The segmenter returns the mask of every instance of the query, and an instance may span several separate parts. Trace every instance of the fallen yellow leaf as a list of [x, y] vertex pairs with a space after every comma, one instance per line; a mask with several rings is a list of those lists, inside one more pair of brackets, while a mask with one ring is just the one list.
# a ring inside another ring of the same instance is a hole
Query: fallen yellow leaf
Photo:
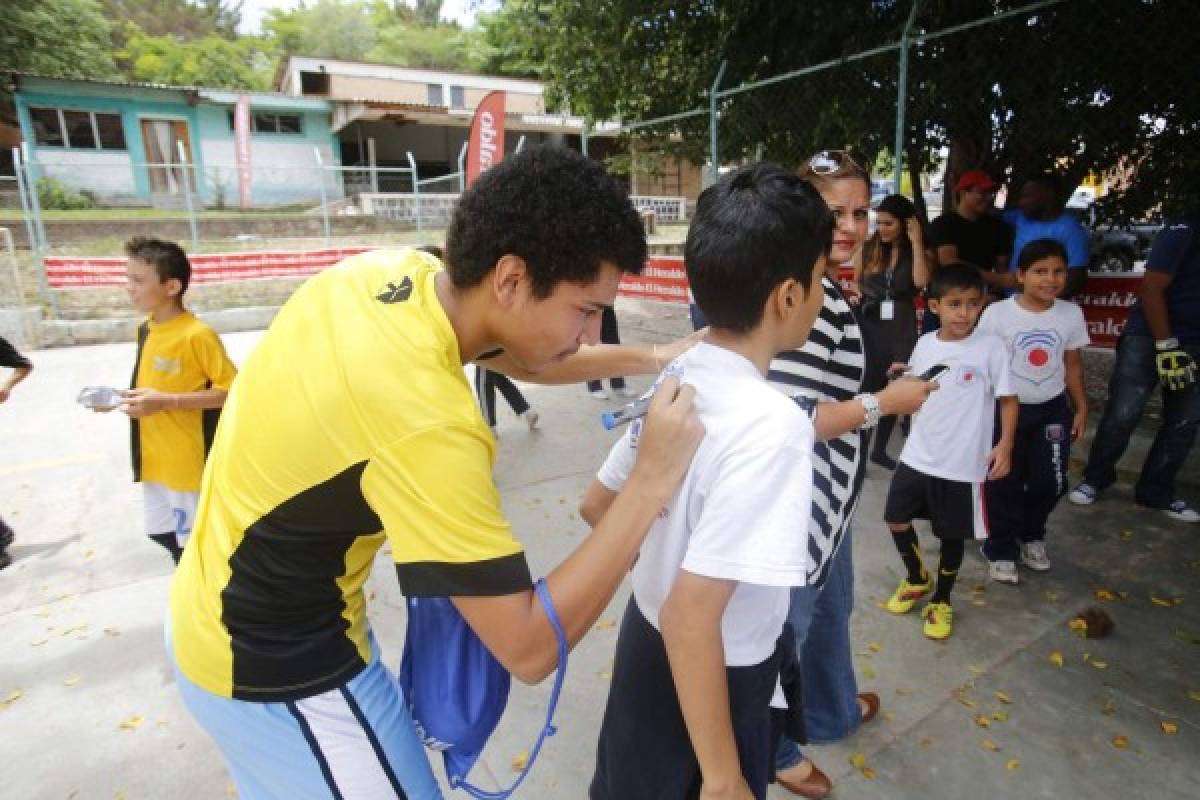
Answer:
[[878, 676], [873, 668], [868, 666], [864, 666], [860, 671], [863, 678], [867, 680], [873, 680]]
[[19, 689], [15, 689], [2, 701], [0, 701], [0, 707], [6, 708], [23, 697], [23, 692]]
[[877, 653], [882, 650], [882, 645], [877, 642], [870, 642], [868, 645], [868, 649], [873, 652]]
[[973, 674], [978, 675], [982, 674], [986, 671], [983, 667], [975, 665], [968, 665], [968, 670]]
[[977, 715], [974, 719], [975, 723], [979, 726], [985, 728], [989, 728], [991, 724], [991, 720], [987, 717], [983, 715]]
[[68, 687], [77, 685], [80, 682], [81, 678], [80, 676], [70, 676], [63, 681], [63, 684]]
[[997, 752], [1001, 750], [1001, 746], [993, 740], [988, 739], [984, 739], [981, 744], [985, 748], [993, 752]]
[[1189, 699], [1195, 701], [1200, 702], [1200, 690], [1190, 690], [1188, 693]]
[[995, 698], [999, 701], [1006, 704], [1011, 704], [1012, 702], [1011, 698], [1003, 691], [996, 691], [995, 694]]
[[1094, 659], [1090, 662], [1093, 667], [1097, 669], [1102, 670], [1107, 668], [1107, 662], [1099, 660]]
[[1010, 759], [1006, 764], [1006, 768], [1011, 771], [1019, 769], [1020, 763], [1018, 759]]
[[605, 670], [598, 673], [598, 676], [603, 680], [611, 680], [612, 675], [610, 671]]
[[1008, 720], [1009, 716], [1006, 711], [1001, 710], [993, 713], [992, 717], [994, 720], [1004, 722]]
[[139, 715], [133, 715], [120, 723], [118, 728], [132, 730], [136, 729], [143, 724], [144, 718]]
[[527, 751], [523, 751], [513, 758], [511, 764], [512, 770], [518, 772], [524, 769], [527, 764], [529, 756]]
[[1172, 607], [1176, 604], [1174, 600], [1161, 598], [1157, 596], [1151, 596], [1151, 601], [1155, 606], [1162, 607]]
[[1063, 666], [1064, 662], [1061, 652], [1057, 651], [1053, 651], [1049, 657], [1050, 662], [1056, 666], [1061, 668]]
[[872, 768], [868, 767], [864, 767], [861, 771], [862, 776], [869, 780], [874, 780], [876, 777], [876, 773]]
[[1104, 601], [1112, 601], [1116, 599], [1114, 593], [1106, 589], [1096, 589], [1093, 594], [1097, 600]]
[[87, 550], [83, 555], [83, 560], [88, 561], [95, 559], [95, 550]]
[[856, 752], [851, 755], [848, 760], [851, 765], [857, 769], [863, 769], [866, 765], [866, 757], [864, 753]]
[[1127, 737], [1123, 735], [1119, 735], [1112, 739], [1112, 744], [1115, 748], [1124, 749], [1128, 747], [1129, 741]]
[[1164, 733], [1168, 735], [1175, 735], [1178, 731], [1178, 727], [1176, 723], [1165, 721], [1160, 722], [1160, 726]]
[[1086, 637], [1088, 629], [1087, 622], [1083, 619], [1078, 617], [1071, 620], [1068, 624], [1071, 630], [1077, 632], [1081, 637]]

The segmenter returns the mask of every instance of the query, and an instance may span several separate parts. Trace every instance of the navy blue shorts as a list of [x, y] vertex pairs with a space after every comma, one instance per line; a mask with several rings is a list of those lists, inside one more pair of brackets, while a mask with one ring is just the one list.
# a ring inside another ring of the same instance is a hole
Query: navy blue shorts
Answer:
[[[598, 743], [596, 768], [589, 792], [590, 800], [685, 800], [698, 797], [701, 786], [701, 775], [680, 708], [664, 644], [660, 633], [649, 623], [631, 598], [624, 614], [615, 653], [612, 681]], [[731, 716], [743, 774], [756, 799], [763, 800], [773, 773], [773, 760], [779, 732], [769, 707], [779, 672], [780, 653], [779, 649], [766, 661], [750, 667], [727, 667]]]

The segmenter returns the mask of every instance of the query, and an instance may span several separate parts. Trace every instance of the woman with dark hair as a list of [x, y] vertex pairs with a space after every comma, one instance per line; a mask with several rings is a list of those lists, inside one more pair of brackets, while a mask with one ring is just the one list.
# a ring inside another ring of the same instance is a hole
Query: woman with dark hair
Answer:
[[[834, 217], [833, 240], [823, 281], [824, 305], [803, 348], [780, 354], [771, 364], [767, 380], [798, 402], [815, 406], [814, 426], [817, 440], [813, 455], [813, 490], [811, 519], [797, 522], [807, 537], [811, 562], [806, 585], [792, 589], [788, 618], [799, 657], [807, 739], [814, 743], [839, 742], [878, 713], [880, 700], [876, 693], [857, 693], [848, 623], [854, 606], [851, 525], [864, 480], [863, 433], [888, 415], [914, 413], [936, 385], [913, 379], [894, 381], [877, 394], [863, 393], [866, 356], [858, 318], [839, 287], [837, 271], [857, 253], [867, 233], [870, 186], [868, 173], [848, 152], [827, 150], [812, 156], [799, 173], [818, 190]], [[823, 798], [832, 789], [828, 777], [787, 738], [781, 738], [776, 756], [776, 781], [792, 793], [807, 798]]]
[[[906, 363], [917, 340], [916, 297], [928, 282], [930, 258], [926, 252], [922, 227], [913, 203], [901, 194], [885, 196], [876, 209], [876, 231], [866, 242], [855, 261], [854, 280], [859, 292], [860, 314], [864, 338], [868, 341], [865, 387], [873, 391], [886, 384], [888, 367], [896, 363]], [[889, 417], [881, 420], [875, 436], [871, 462], [890, 470], [894, 469], [897, 463], [886, 454], [887, 446], [896, 418]]]

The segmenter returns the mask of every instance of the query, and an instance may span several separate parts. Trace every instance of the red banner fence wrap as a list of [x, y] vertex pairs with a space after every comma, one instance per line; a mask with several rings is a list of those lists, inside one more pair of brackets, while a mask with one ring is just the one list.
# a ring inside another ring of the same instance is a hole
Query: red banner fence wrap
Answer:
[[[364, 247], [343, 247], [303, 251], [262, 251], [189, 256], [193, 269], [192, 283], [199, 284], [255, 279], [309, 276], [347, 257], [372, 249]], [[1141, 274], [1123, 276], [1091, 275], [1084, 293], [1075, 298], [1083, 308], [1093, 345], [1108, 348], [1114, 347], [1137, 295]], [[688, 303], [688, 285], [682, 256], [654, 256], [649, 259], [641, 275], [626, 275], [620, 283], [619, 294], [624, 297], [682, 304]], [[126, 280], [126, 262], [125, 258], [46, 257], [44, 261], [49, 285], [57, 289], [123, 286]], [[841, 275], [842, 286], [847, 286], [853, 274], [847, 268]]]

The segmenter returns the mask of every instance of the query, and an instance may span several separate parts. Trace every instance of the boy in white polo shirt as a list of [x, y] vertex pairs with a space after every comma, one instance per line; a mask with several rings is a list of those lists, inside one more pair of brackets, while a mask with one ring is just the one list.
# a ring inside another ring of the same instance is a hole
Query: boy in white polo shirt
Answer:
[[1016, 560], [1033, 570], [1044, 571], [1051, 567], [1044, 544], [1047, 518], [1066, 491], [1071, 442], [1079, 438], [1086, 426], [1087, 406], [1080, 349], [1091, 342], [1080, 306], [1058, 298], [1068, 281], [1067, 252], [1061, 243], [1051, 239], [1038, 239], [1024, 246], [1018, 256], [1017, 275], [1022, 292], [987, 308], [979, 323], [980, 331], [998, 335], [1008, 347], [1011, 383], [1020, 403], [1010, 473], [1002, 479], [990, 481], [984, 486], [991, 525], [983, 548], [992, 580], [1014, 584], [1019, 582]]
[[[790, 587], [804, 584], [809, 558], [804, 526], [810, 511], [813, 428], [805, 409], [770, 387], [765, 378], [772, 356], [803, 344], [823, 303], [820, 277], [832, 230], [832, 216], [816, 191], [803, 180], [773, 165], [756, 163], [728, 175], [701, 195], [685, 246], [686, 267], [695, 298], [710, 327], [707, 339], [672, 362], [662, 376], [674, 375], [696, 388], [696, 408], [707, 433], [679, 490], [646, 538], [632, 572], [633, 594], [621, 626], [590, 796], [594, 800], [684, 800], [702, 795], [765, 798], [778, 731], [772, 731], [770, 710], [782, 658], [777, 648], [788, 613]], [[580, 514], [594, 525], [631, 474], [641, 422], [635, 420], [613, 449], [585, 497]]]
[[[984, 480], [1001, 478], [1008, 473], [1017, 413], [1017, 400], [1010, 388], [1007, 356], [1003, 343], [996, 336], [976, 329], [986, 291], [981, 272], [967, 264], [949, 264], [936, 271], [928, 289], [930, 309], [940, 317], [941, 329], [921, 336], [909, 361], [913, 373], [920, 375], [937, 368], [939, 388], [915, 416], [887, 495], [884, 516], [908, 573], [886, 605], [888, 612], [906, 614], [920, 598], [932, 591], [930, 602], [922, 610], [924, 635], [937, 641], [951, 636], [954, 613], [949, 599], [964, 555], [966, 540], [986, 538], [987, 522], [983, 493]], [[942, 542], [936, 582], [922, 564], [916, 533], [911, 523], [916, 518], [929, 519], [934, 536]], [[999, 400], [1002, 433], [994, 440], [994, 418]]]

